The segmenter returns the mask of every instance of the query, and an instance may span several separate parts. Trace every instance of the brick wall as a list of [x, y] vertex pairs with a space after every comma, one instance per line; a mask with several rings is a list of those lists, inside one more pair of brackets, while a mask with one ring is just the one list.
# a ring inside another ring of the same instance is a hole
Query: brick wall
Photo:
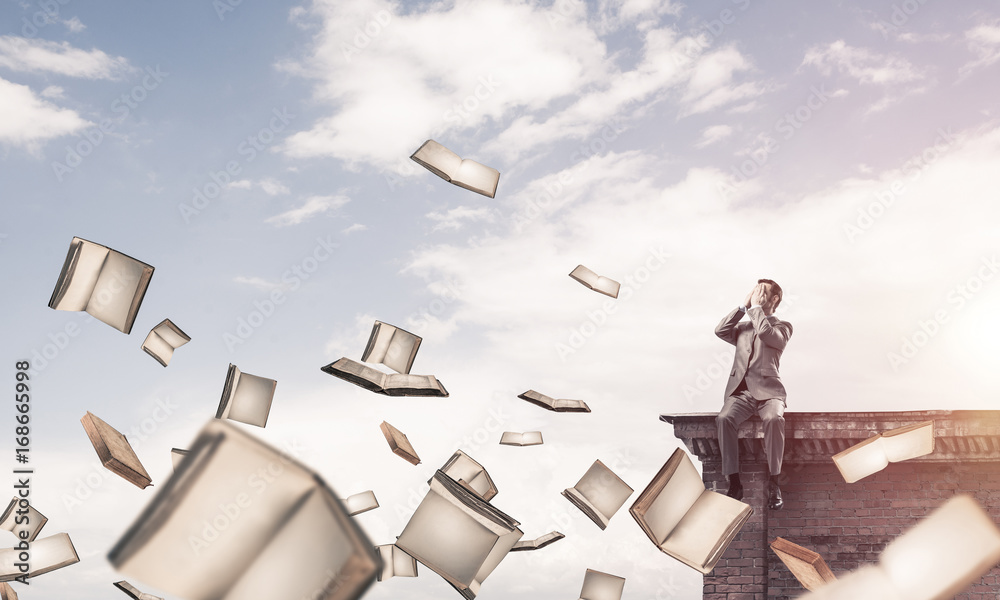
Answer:
[[[769, 541], [779, 536], [819, 553], [838, 577], [865, 564], [875, 563], [884, 547], [949, 498], [959, 493], [971, 493], [1000, 525], [1000, 411], [933, 411], [897, 413], [786, 413], [786, 449], [782, 480], [785, 507], [779, 511], [766, 510], [767, 472], [759, 420], [753, 419], [741, 428], [741, 476], [747, 501], [756, 511], [704, 582], [704, 600], [786, 600], [807, 593], [768, 546]], [[854, 484], [846, 484], [829, 457], [877, 432], [924, 420], [935, 420], [936, 450], [931, 456], [892, 465]], [[702, 462], [703, 478], [708, 488], [724, 492], [729, 484], [722, 474], [713, 414], [665, 415], [660, 418], [674, 424], [675, 433]], [[1000, 596], [1000, 567], [996, 567], [956, 598], [963, 600], [997, 600]]]

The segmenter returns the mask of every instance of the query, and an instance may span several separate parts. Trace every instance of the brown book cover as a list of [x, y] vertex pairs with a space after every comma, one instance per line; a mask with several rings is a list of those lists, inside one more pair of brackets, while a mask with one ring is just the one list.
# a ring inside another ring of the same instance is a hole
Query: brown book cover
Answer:
[[103, 465], [108, 469], [142, 489], [153, 484], [150, 477], [129, 444], [125, 436], [102, 420], [88, 411], [81, 421], [85, 430]]
[[414, 465], [420, 464], [420, 459], [412, 445], [409, 442], [405, 434], [386, 422], [384, 421], [380, 424], [380, 428], [393, 453]]
[[827, 583], [836, 579], [833, 573], [826, 564], [821, 555], [813, 551], [798, 545], [783, 538], [778, 537], [770, 543], [770, 547], [807, 591], [814, 591]]
[[517, 396], [519, 398], [551, 411], [560, 412], [591, 412], [589, 406], [583, 400], [567, 399], [555, 399], [533, 390], [529, 390]]

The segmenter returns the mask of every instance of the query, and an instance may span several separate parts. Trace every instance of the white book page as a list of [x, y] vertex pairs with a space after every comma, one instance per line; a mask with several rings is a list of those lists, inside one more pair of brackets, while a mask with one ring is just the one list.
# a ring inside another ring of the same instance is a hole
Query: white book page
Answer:
[[495, 169], [469, 159], [461, 160], [460, 166], [452, 176], [452, 181], [463, 186], [485, 194], [490, 196], [494, 195], [499, 179], [499, 172]]
[[611, 518], [620, 508], [634, 491], [623, 482], [609, 469], [598, 461], [591, 466], [583, 477], [574, 487], [578, 493], [586, 498], [593, 507], [607, 519]]
[[583, 265], [578, 265], [570, 274], [570, 276], [589, 287], [593, 288], [597, 283], [599, 278], [597, 274]]
[[175, 348], [157, 334], [154, 328], [147, 336], [142, 345], [142, 348], [153, 354], [165, 363], [169, 364], [171, 358]]
[[369, 490], [361, 493], [352, 495], [342, 501], [349, 515], [353, 515], [377, 508], [379, 505], [373, 491]]
[[852, 483], [877, 472], [888, 466], [889, 462], [885, 449], [883, 438], [875, 437], [864, 441], [834, 456], [833, 460], [847, 483]]
[[389, 343], [385, 351], [382, 361], [383, 364], [399, 373], [405, 374], [409, 373], [410, 367], [410, 358], [414, 351], [414, 347], [420, 342], [420, 338], [414, 335], [394, 327], [394, 331], [390, 338]]
[[707, 564], [714, 549], [733, 523], [746, 508], [746, 504], [716, 492], [705, 490], [683, 518], [673, 529], [661, 546], [667, 553], [683, 557], [692, 563], [703, 566]]
[[934, 450], [934, 442], [933, 423], [931, 422], [926, 425], [897, 435], [888, 435], [892, 432], [883, 433], [882, 442], [887, 458], [891, 462], [899, 462], [931, 454]]
[[72, 244], [76, 244], [75, 257], [72, 273], [67, 272], [68, 281], [60, 282], [65, 288], [62, 297], [54, 308], [59, 310], [76, 311], [85, 310], [92, 296], [106, 258], [110, 252], [108, 248], [87, 241], [74, 238]]
[[245, 373], [241, 373], [232, 398], [229, 404], [227, 418], [262, 427], [265, 427], [275, 388], [274, 380]]
[[581, 588], [580, 600], [620, 600], [622, 595], [625, 582], [624, 578], [593, 570], [588, 569], [585, 575], [583, 587]]
[[153, 331], [168, 344], [175, 349], [189, 342], [190, 340], [184, 336], [179, 334], [176, 330], [166, 323], [161, 323], [161, 324], [153, 328]]
[[685, 456], [679, 463], [675, 471], [656, 498], [649, 505], [643, 518], [659, 544], [663, 544], [671, 532], [706, 490], [703, 482], [690, 459]]
[[142, 263], [112, 250], [107, 256], [86, 308], [87, 312], [96, 318], [120, 330], [125, 330], [132, 304], [146, 268]]
[[411, 158], [412, 158], [439, 176], [449, 181], [451, 181], [461, 166], [462, 160], [459, 156], [442, 145], [433, 140], [429, 140], [425, 142]]
[[[68, 533], [59, 533], [54, 535], [39, 539], [30, 544], [29, 570], [28, 577], [32, 577], [78, 562], [79, 559]], [[15, 564], [20, 561], [19, 556], [20, 551], [15, 548], [0, 549], [0, 581], [11, 581], [23, 574]]]

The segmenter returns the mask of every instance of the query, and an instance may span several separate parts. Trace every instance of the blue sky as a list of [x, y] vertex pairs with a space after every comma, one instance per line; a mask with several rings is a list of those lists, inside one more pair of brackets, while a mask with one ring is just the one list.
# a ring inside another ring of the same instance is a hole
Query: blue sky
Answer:
[[[791, 411], [995, 409], [1000, 345], [997, 176], [1000, 146], [997, 99], [1000, 13], [974, 2], [763, 3], [752, 0], [703, 2], [381, 2], [375, 1], [110, 3], [6, 2], [0, 10], [0, 162], [5, 200], [0, 230], [5, 364], [34, 355], [33, 419], [34, 505], [50, 518], [46, 533], [70, 532], [83, 562], [37, 579], [23, 597], [106, 598], [117, 578], [103, 556], [152, 494], [103, 473], [78, 420], [88, 409], [127, 434], [156, 483], [170, 475], [169, 448], [186, 446], [215, 409], [229, 363], [279, 382], [267, 429], [251, 431], [275, 445], [291, 445], [344, 496], [373, 488], [383, 507], [357, 517], [375, 544], [394, 541], [432, 472], [460, 447], [486, 466], [501, 492], [493, 503], [518, 520], [529, 539], [558, 527], [568, 538], [539, 552], [509, 556], [483, 585], [481, 597], [572, 597], [588, 567], [626, 577], [625, 597], [699, 597], [701, 577], [657, 551], [623, 509], [602, 533], [559, 496], [598, 458], [640, 492], [677, 445], [660, 412], [717, 412], [732, 352], [711, 331], [761, 277], [776, 279], [786, 291], [778, 314], [796, 328], [781, 365]], [[73, 235], [101, 243], [157, 267], [130, 337], [82, 314], [53, 311], [45, 306]], [[448, 399], [392, 399], [368, 394], [318, 370], [343, 355], [358, 360], [375, 318], [425, 337], [412, 372], [436, 374], [452, 394]], [[431, 137], [460, 154], [502, 172], [495, 200], [447, 184], [407, 158]], [[138, 349], [147, 331], [167, 316], [193, 338], [165, 369]], [[367, 597], [436, 598], [456, 593], [426, 568], [416, 580], [396, 579], [375, 586]], [[552, 415], [515, 398], [527, 389], [590, 403], [591, 415]], [[578, 263], [626, 284], [617, 302], [587, 290], [566, 276]], [[407, 434], [425, 462], [414, 468], [390, 454], [377, 427], [383, 418]], [[545, 446], [521, 449], [497, 446], [501, 431], [543, 430]]]

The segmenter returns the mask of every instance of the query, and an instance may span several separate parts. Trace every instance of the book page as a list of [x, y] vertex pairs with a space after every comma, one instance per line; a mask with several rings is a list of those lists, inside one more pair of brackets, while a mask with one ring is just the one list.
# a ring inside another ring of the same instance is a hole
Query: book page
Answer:
[[580, 600], [619, 600], [621, 599], [625, 582], [625, 578], [589, 569], [587, 569], [580, 595]]
[[353, 516], [379, 507], [379, 504], [372, 490], [367, 491], [352, 495], [342, 501], [349, 515]]
[[322, 371], [340, 378], [371, 391], [383, 391], [389, 374], [383, 372], [353, 360], [345, 357], [321, 368]]
[[934, 441], [933, 420], [920, 423], [882, 433], [882, 443], [889, 462], [899, 462], [931, 454], [934, 450]]
[[588, 470], [583, 477], [574, 487], [578, 493], [585, 497], [595, 509], [601, 513], [608, 520], [617, 512], [633, 492], [632, 488], [626, 484], [615, 474], [598, 460]]
[[889, 464], [881, 436], [874, 436], [833, 456], [832, 459], [847, 483], [853, 483], [885, 468]]
[[495, 169], [469, 159], [463, 159], [460, 164], [459, 168], [454, 172], [451, 178], [452, 183], [487, 196], [493, 198], [498, 184], [500, 173]]
[[448, 393], [440, 382], [432, 375], [397, 374], [386, 374], [384, 387], [386, 395], [393, 396], [428, 396], [447, 397]]
[[158, 335], [155, 330], [149, 332], [142, 345], [142, 349], [154, 357], [165, 366], [169, 363], [175, 348]]
[[664, 551], [674, 556], [683, 556], [691, 563], [704, 566], [708, 565], [719, 544], [750, 507], [746, 504], [714, 491], [704, 490], [701, 496], [673, 529], [661, 546]]
[[684, 451], [678, 448], [670, 458], [676, 461], [676, 468], [671, 474], [669, 469], [660, 471], [647, 488], [652, 491], [654, 485], [660, 486], [662, 478], [667, 478], [662, 484], [662, 488], [648, 504], [644, 511], [637, 510], [654, 537], [654, 543], [662, 545], [670, 533], [706, 490], [701, 477]]
[[599, 275], [593, 271], [582, 265], [579, 265], [568, 275], [588, 287], [592, 288], [597, 284]]
[[1000, 531], [989, 514], [969, 495], [958, 495], [949, 500], [887, 546], [880, 557], [879, 564], [901, 597], [911, 600], [929, 600], [950, 599], [978, 579], [1000, 561]]
[[68, 254], [50, 303], [50, 307], [58, 310], [75, 311], [81, 311], [85, 310], [92, 296], [106, 258], [110, 252], [109, 248], [78, 238], [73, 238]]
[[399, 373], [408, 374], [412, 365], [413, 358], [423, 338], [388, 324], [376, 321], [362, 360], [368, 362], [381, 363]]
[[461, 166], [462, 160], [459, 156], [434, 140], [427, 140], [410, 158], [445, 180], [450, 182]]
[[265, 427], [276, 386], [275, 380], [253, 375], [243, 372], [234, 386], [235, 390], [227, 408], [225, 418], [263, 427]]
[[134, 300], [145, 290], [139, 288], [145, 280], [145, 273], [148, 266], [134, 259], [114, 251], [109, 251], [86, 308], [89, 314], [111, 326], [124, 332], [130, 328], [130, 318]]
[[166, 319], [151, 330], [154, 332], [168, 344], [175, 349], [180, 347], [191, 341], [190, 337], [188, 336], [173, 324], [169, 319]]
[[[6, 509], [0, 522], [0, 528], [12, 532], [18, 541], [25, 539], [30, 542], [34, 541], [42, 528], [49, 519], [28, 503], [26, 508], [21, 508], [19, 497], [14, 497]], [[26, 532], [27, 538], [21, 538], [21, 531]], [[19, 518], [22, 522], [20, 524], [16, 523]], [[18, 514], [19, 510], [24, 514]]]
[[464, 480], [469, 487], [487, 503], [499, 492], [484, 467], [461, 450], [457, 450], [441, 468], [442, 472], [456, 481]]
[[[33, 577], [79, 562], [79, 558], [68, 534], [64, 533], [59, 533], [30, 543], [29, 571], [27, 577]], [[21, 562], [19, 556], [20, 551], [15, 548], [5, 548], [0, 551], [0, 582], [13, 581], [16, 577], [24, 575], [18, 568], [16, 563]]]
[[612, 279], [602, 276], [598, 278], [597, 282], [592, 288], [616, 299], [620, 290], [620, 283]]

